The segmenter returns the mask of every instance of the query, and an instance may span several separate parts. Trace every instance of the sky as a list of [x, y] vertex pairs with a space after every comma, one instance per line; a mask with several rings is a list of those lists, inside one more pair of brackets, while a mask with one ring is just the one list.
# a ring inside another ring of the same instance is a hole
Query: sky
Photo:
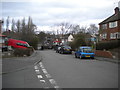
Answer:
[[2, 0], [2, 2], [0, 2], [0, 7], [2, 12], [0, 16], [0, 18], [4, 18], [5, 19], [9, 16], [11, 20], [13, 17], [16, 22], [18, 19], [22, 20], [25, 16], [25, 18], [27, 21], [29, 16], [31, 16], [32, 19], [34, 24], [37, 25], [38, 29], [39, 30], [43, 30], [43, 31], [47, 30], [49, 31], [52, 29], [50, 28], [54, 26], [57, 24], [64, 22], [68, 22], [72, 24], [77, 24], [81, 26], [88, 26], [91, 24], [95, 24], [97, 25], [105, 19], [113, 14], [114, 14], [114, 8], [118, 6], [118, 1], [120, 1], [120, 0]]

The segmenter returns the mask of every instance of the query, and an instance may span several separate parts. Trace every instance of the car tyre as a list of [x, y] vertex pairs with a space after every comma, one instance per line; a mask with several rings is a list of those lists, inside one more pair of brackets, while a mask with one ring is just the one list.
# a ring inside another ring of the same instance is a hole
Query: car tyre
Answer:
[[79, 58], [82, 59], [82, 56], [80, 54]]
[[62, 52], [61, 50], [61, 54], [64, 54], [63, 50]]
[[76, 54], [75, 53], [75, 58], [78, 58]]

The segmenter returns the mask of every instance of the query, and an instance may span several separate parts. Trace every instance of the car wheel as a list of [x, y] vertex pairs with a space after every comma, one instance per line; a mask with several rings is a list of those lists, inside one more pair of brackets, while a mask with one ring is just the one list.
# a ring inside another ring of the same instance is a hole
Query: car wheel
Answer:
[[61, 51], [58, 52], [61, 54]]
[[75, 53], [75, 58], [78, 58], [76, 54]]
[[90, 58], [93, 59], [94, 59], [94, 57]]
[[61, 51], [61, 55], [62, 54], [65, 52]]
[[82, 59], [82, 56], [80, 54], [79, 58]]

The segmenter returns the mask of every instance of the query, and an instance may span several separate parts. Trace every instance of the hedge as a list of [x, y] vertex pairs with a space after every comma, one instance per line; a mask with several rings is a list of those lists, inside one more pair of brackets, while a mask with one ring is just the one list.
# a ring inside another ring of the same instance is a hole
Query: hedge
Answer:
[[99, 50], [105, 50], [103, 49], [107, 50], [112, 49], [119, 47], [120, 47], [119, 42], [120, 44], [120, 40], [115, 40], [113, 41], [101, 42], [97, 43], [96, 45], [96, 49]]
[[16, 56], [22, 56], [26, 55], [29, 56], [34, 52], [33, 48], [22, 49], [20, 48], [15, 48], [13, 54]]

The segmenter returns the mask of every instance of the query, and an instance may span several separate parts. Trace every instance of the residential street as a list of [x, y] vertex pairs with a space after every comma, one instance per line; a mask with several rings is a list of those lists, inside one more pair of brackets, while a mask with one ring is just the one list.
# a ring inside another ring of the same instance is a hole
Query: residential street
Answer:
[[[2, 70], [3, 68], [2, 83], [2, 87], [5, 88], [118, 88], [118, 64], [113, 63], [104, 61], [100, 61], [95, 59], [81, 59], [83, 60], [77, 59], [73, 56], [75, 55], [67, 54], [61, 54], [57, 53], [53, 50], [45, 50], [41, 51], [38, 51], [31, 56], [30, 57], [14, 58], [9, 58], [3, 59], [3, 63]], [[39, 61], [42, 60], [41, 62]]]

